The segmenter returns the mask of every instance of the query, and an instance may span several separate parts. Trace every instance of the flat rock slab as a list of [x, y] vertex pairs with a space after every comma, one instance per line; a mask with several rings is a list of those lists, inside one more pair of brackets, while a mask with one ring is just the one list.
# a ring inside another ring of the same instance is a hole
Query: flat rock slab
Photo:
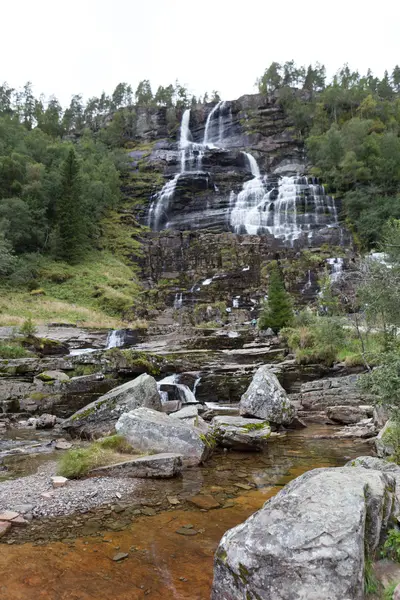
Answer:
[[199, 508], [207, 510], [220, 508], [221, 506], [219, 502], [215, 500], [214, 496], [208, 495], [199, 495], [191, 497], [187, 500]]
[[2, 538], [11, 528], [11, 523], [9, 522], [4, 521], [0, 521], [0, 538]]
[[183, 527], [176, 530], [176, 533], [185, 536], [192, 536], [197, 535], [198, 532], [197, 531], [193, 529], [190, 529]]
[[181, 455], [173, 453], [161, 453], [147, 456], [144, 456], [112, 465], [98, 468], [92, 470], [91, 474], [99, 476], [120, 477], [145, 478], [170, 478], [180, 474], [182, 467], [182, 459]]
[[52, 484], [53, 488], [59, 488], [63, 487], [67, 484], [68, 480], [67, 478], [60, 476], [52, 476], [51, 479]]
[[11, 521], [19, 516], [19, 513], [14, 511], [9, 511], [7, 510], [1, 513], [0, 514], [0, 521]]

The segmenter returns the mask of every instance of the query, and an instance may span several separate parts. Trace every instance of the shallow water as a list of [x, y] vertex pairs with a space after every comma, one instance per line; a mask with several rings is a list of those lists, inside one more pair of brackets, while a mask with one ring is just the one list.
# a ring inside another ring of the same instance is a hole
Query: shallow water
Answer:
[[[314, 436], [332, 432], [332, 428], [311, 427], [271, 442], [267, 451], [261, 454], [223, 453], [217, 455], [203, 468], [188, 469], [182, 478], [170, 481], [148, 481], [142, 487], [142, 503], [160, 510], [156, 515], [124, 518], [127, 525], [123, 531], [99, 531], [93, 536], [60, 541], [42, 542], [40, 546], [29, 543], [9, 545], [0, 543], [0, 600], [124, 600], [149, 599], [209, 600], [212, 581], [213, 554], [224, 532], [244, 520], [292, 479], [311, 468], [343, 465], [350, 458], [370, 453], [370, 446], [360, 441], [321, 439]], [[187, 502], [188, 498], [198, 493], [211, 495], [222, 504], [234, 506], [203, 512]], [[183, 536], [175, 532], [189, 523], [198, 534], [191, 536]], [[118, 564], [111, 559], [118, 552], [128, 552], [130, 557]], [[69, 535], [79, 535], [79, 530], [73, 526], [74, 518], [69, 518]], [[176, 507], [169, 506], [167, 497], [177, 497], [181, 503]], [[121, 514], [110, 513], [107, 524], [121, 519]], [[49, 526], [50, 531], [57, 522], [53, 521]], [[242, 490], [242, 484], [252, 489]]]

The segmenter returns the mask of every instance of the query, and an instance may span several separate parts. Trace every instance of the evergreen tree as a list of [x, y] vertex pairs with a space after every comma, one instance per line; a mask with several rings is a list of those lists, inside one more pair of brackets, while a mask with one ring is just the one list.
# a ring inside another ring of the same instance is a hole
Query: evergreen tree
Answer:
[[56, 250], [57, 257], [71, 263], [78, 262], [87, 246], [87, 227], [85, 210], [82, 201], [80, 167], [74, 149], [71, 148], [61, 167], [61, 174], [62, 192], [58, 207]]
[[292, 303], [289, 295], [285, 288], [283, 279], [280, 271], [277, 266], [274, 266], [271, 271], [269, 279], [268, 294], [268, 300], [265, 304], [260, 315], [258, 323], [260, 329], [272, 328], [275, 332], [286, 326], [290, 325], [293, 317]]

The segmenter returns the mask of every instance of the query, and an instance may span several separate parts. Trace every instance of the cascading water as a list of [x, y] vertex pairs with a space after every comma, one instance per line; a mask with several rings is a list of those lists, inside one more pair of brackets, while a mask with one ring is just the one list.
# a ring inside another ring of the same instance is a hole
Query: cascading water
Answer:
[[328, 258], [327, 261], [331, 268], [331, 273], [330, 278], [332, 283], [335, 283], [341, 279], [343, 272], [343, 258]]
[[123, 347], [125, 338], [125, 334], [124, 330], [113, 330], [108, 334], [106, 349], [109, 349], [119, 347]]
[[182, 308], [183, 302], [183, 294], [181, 293], [176, 293], [175, 296], [174, 300], [174, 304], [173, 306], [175, 310], [178, 310]]
[[162, 401], [168, 400], [168, 392], [161, 391], [160, 389], [163, 384], [173, 385], [176, 388], [179, 398], [183, 404], [198, 404], [194, 394], [187, 385], [178, 383], [178, 375], [174, 374], [166, 377], [157, 383], [157, 385]]
[[336, 207], [333, 198], [326, 196], [324, 188], [315, 180], [309, 180], [305, 177], [291, 176], [282, 177], [275, 181], [271, 178], [262, 177], [255, 158], [250, 153], [245, 153], [248, 160], [253, 178], [244, 183], [242, 191], [238, 195], [231, 211], [230, 218], [230, 224], [235, 233], [245, 233], [253, 235], [268, 233], [285, 242], [293, 243], [303, 233], [307, 233], [310, 239], [313, 234], [313, 229], [324, 226], [334, 226], [338, 224]]
[[[244, 183], [242, 189], [238, 194], [231, 190], [226, 203], [225, 227], [239, 234], [262, 235], [269, 234], [286, 244], [292, 244], [302, 236], [311, 241], [316, 230], [338, 226], [338, 216], [334, 199], [326, 195], [324, 188], [316, 179], [299, 176], [262, 175], [256, 160], [252, 154], [244, 152], [252, 178]], [[232, 121], [231, 103], [220, 101], [210, 110], [206, 121], [202, 143], [194, 142], [190, 129], [190, 108], [184, 111], [180, 127], [179, 156], [180, 171], [162, 189], [156, 196], [149, 210], [149, 226], [156, 231], [169, 226], [182, 228], [182, 224], [186, 224], [186, 218], [182, 213], [181, 204], [177, 204], [180, 210], [169, 211], [172, 201], [178, 197], [184, 199], [189, 198], [191, 206], [187, 217], [190, 221], [187, 228], [200, 228], [203, 220], [209, 227], [213, 217], [213, 204], [207, 197], [206, 219], [192, 204], [190, 187], [191, 179], [196, 182], [199, 190], [217, 189], [214, 184], [209, 182], [210, 177], [209, 173], [202, 171], [205, 151], [223, 147], [224, 139]], [[339, 228], [340, 243], [342, 243], [343, 231]], [[178, 182], [183, 175], [182, 184], [177, 190]], [[171, 221], [167, 222], [169, 212]], [[216, 208], [216, 214], [222, 209]]]

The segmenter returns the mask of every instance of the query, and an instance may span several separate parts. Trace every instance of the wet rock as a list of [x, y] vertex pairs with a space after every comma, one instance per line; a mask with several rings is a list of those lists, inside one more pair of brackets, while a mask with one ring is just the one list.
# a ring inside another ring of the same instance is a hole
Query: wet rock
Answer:
[[36, 418], [36, 428], [39, 429], [50, 429], [54, 427], [56, 425], [57, 421], [57, 417], [54, 415], [45, 413]]
[[327, 417], [333, 421], [345, 424], [354, 424], [365, 418], [368, 418], [368, 413], [360, 407], [356, 407], [344, 405], [337, 405], [339, 406], [327, 407], [326, 411]]
[[258, 597], [264, 600], [285, 600], [295, 598], [342, 600], [346, 599], [361, 600], [364, 596], [364, 562], [366, 550], [371, 556], [377, 547], [381, 536], [395, 510], [394, 493], [395, 479], [389, 474], [356, 467], [351, 469], [345, 467], [334, 469], [316, 469], [305, 474], [293, 481], [245, 522], [225, 533], [216, 552], [214, 567], [213, 600], [228, 600], [250, 597]]
[[198, 495], [187, 499], [192, 504], [201, 509], [208, 510], [220, 508], [220, 502], [216, 501], [214, 497], [209, 495]]
[[112, 432], [115, 424], [121, 414], [143, 406], [157, 411], [161, 410], [161, 402], [155, 379], [147, 374], [142, 374], [132, 381], [119, 386], [88, 405], [73, 415], [62, 424], [63, 428], [74, 435], [84, 435], [88, 437], [97, 437]]
[[119, 419], [115, 427], [118, 433], [124, 436], [135, 449], [141, 452], [155, 451], [160, 452], [167, 452], [172, 448], [183, 457], [184, 464], [198, 464], [208, 457], [209, 449], [205, 440], [201, 439], [201, 434], [193, 427], [180, 420], [148, 408], [142, 407], [124, 414]]
[[182, 469], [182, 459], [179, 454], [169, 453], [161, 453], [148, 456], [144, 456], [120, 463], [98, 468], [92, 470], [91, 474], [99, 476], [149, 478], [170, 478], [179, 474]]
[[212, 424], [217, 431], [217, 436], [218, 442], [221, 446], [234, 449], [239, 451], [244, 450], [262, 450], [266, 445], [271, 432], [271, 429], [268, 422], [257, 419], [253, 419], [236, 416], [219, 416], [212, 419]]
[[43, 382], [56, 381], [64, 382], [69, 380], [69, 376], [65, 373], [61, 371], [51, 370], [47, 370], [49, 371], [44, 371], [36, 376], [36, 378]]
[[120, 552], [114, 555], [112, 560], [116, 562], [118, 562], [125, 559], [129, 557], [129, 554], [127, 553]]
[[294, 417], [296, 412], [285, 391], [279, 382], [276, 376], [270, 369], [268, 365], [264, 365], [257, 370], [249, 387], [242, 397], [240, 402], [239, 409], [240, 415], [254, 417], [266, 420], [275, 425], [288, 425]]
[[57, 440], [54, 446], [56, 450], [67, 450], [71, 448], [72, 448], [72, 443], [62, 440]]
[[193, 529], [189, 529], [184, 527], [182, 527], [177, 530], [176, 531], [177, 534], [185, 536], [192, 536], [197, 535], [198, 532], [197, 531]]

